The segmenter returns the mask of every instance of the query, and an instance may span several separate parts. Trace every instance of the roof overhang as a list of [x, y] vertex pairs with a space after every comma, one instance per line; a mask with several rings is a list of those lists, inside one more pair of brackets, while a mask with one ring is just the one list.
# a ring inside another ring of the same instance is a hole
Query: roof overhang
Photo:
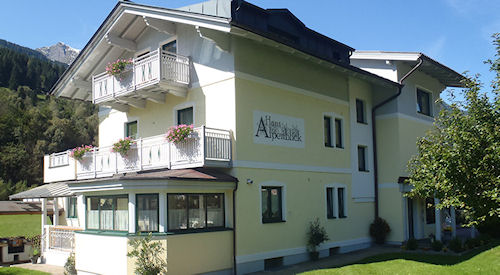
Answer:
[[62, 182], [60, 183], [54, 183], [46, 184], [9, 196], [10, 200], [22, 199], [43, 198], [49, 198], [64, 197], [73, 196], [73, 192], [69, 188], [67, 184]]
[[149, 27], [155, 28], [155, 26], [147, 25], [146, 21], [152, 19], [158, 21], [166, 21], [176, 24], [185, 24], [203, 28], [226, 32], [230, 32], [230, 19], [222, 17], [207, 15], [186, 11], [156, 7], [127, 2], [119, 1], [74, 61], [67, 69], [51, 89], [50, 94], [57, 96], [76, 99], [91, 101], [91, 90], [92, 76], [104, 71], [106, 63], [110, 61], [118, 58], [124, 54], [126, 50], [109, 42], [108, 34], [120, 41], [126, 40], [134, 43], [144, 32]]
[[416, 65], [421, 58], [423, 62], [418, 70], [436, 79], [446, 87], [457, 87], [461, 88], [464, 87], [463, 82], [466, 78], [466, 77], [450, 68], [422, 53], [416, 52], [396, 52], [374, 51], [356, 51], [351, 55], [351, 59], [368, 60], [380, 60], [401, 62], [412, 67]]

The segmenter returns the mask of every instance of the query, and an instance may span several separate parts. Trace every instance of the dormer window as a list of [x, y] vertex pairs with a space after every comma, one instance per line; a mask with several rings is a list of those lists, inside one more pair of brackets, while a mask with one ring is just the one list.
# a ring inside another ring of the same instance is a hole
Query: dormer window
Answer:
[[165, 51], [171, 53], [177, 54], [177, 40], [173, 40], [173, 41], [167, 43], [163, 45], [162, 46], [162, 51]]

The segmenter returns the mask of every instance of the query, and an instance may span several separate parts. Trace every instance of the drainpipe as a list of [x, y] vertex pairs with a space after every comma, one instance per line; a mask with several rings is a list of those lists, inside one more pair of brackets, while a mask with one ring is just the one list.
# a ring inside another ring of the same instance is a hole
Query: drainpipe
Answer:
[[232, 213], [233, 219], [233, 271], [235, 275], [237, 274], [236, 255], [236, 192], [238, 188], [238, 180], [237, 182], [236, 180], [235, 187], [233, 190], [233, 209]]
[[418, 62], [409, 72], [400, 79], [399, 83], [400, 85], [396, 94], [391, 96], [374, 107], [372, 109], [372, 137], [373, 147], [374, 169], [374, 181], [375, 203], [375, 218], [379, 217], [379, 211], [378, 190], [378, 171], [377, 154], [376, 131], [376, 125], [375, 114], [376, 110], [391, 101], [398, 97], [402, 92], [403, 85], [404, 80], [408, 77], [422, 65], [423, 61], [421, 57], [419, 57]]

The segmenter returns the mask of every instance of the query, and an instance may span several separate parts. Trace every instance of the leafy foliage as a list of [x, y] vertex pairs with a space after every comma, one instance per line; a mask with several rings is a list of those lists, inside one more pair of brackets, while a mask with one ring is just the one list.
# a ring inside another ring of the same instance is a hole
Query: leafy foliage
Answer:
[[66, 262], [64, 266], [64, 275], [76, 275], [77, 273], [76, 267], [75, 264], [75, 257], [74, 253], [71, 253]]
[[463, 251], [463, 245], [462, 240], [457, 237], [455, 237], [449, 242], [448, 246], [450, 249], [451, 250], [457, 253]]
[[415, 197], [436, 197], [441, 201], [436, 207], [440, 208], [453, 206], [462, 210], [469, 225], [475, 225], [490, 221], [500, 221], [500, 95], [500, 34], [494, 34], [494, 43], [497, 49], [496, 60], [487, 62], [496, 74], [495, 79], [492, 83], [493, 97], [491, 101], [486, 94], [481, 92], [481, 84], [476, 76], [465, 81], [464, 100], [453, 104], [447, 108], [443, 108], [435, 121], [434, 126], [418, 143], [418, 154], [409, 162], [409, 183], [415, 187], [408, 196]]
[[82, 145], [80, 146], [75, 148], [71, 150], [70, 154], [70, 158], [71, 157], [77, 160], [81, 160], [86, 153], [92, 151], [93, 148], [95, 148], [91, 145]]
[[147, 236], [143, 237], [140, 236], [136, 238], [129, 241], [129, 245], [133, 248], [127, 255], [128, 257], [132, 257], [136, 258], [136, 263], [135, 274], [148, 275], [166, 274], [167, 262], [161, 257], [165, 251], [165, 249], [159, 241], [153, 241], [151, 232]]
[[107, 64], [106, 69], [107, 74], [115, 76], [120, 74], [124, 72], [126, 70], [127, 66], [133, 63], [132, 59], [127, 59], [129, 60], [123, 59], [119, 59], [114, 62], [110, 63]]
[[329, 240], [329, 238], [325, 229], [320, 223], [319, 218], [317, 218], [312, 222], [310, 222], [308, 234], [308, 246], [310, 250], [310, 251], [315, 252], [318, 246], [322, 243]]
[[391, 231], [389, 224], [388, 224], [383, 218], [377, 217], [370, 226], [369, 231], [371, 237], [375, 239], [375, 243], [379, 244], [383, 244], [385, 241], [387, 236]]
[[438, 251], [438, 252], [442, 250], [443, 248], [443, 243], [441, 241], [437, 240], [433, 240], [431, 243], [431, 247], [434, 251]]
[[412, 238], [410, 238], [406, 243], [406, 248], [409, 250], [416, 250], [418, 247], [418, 241], [416, 239]]

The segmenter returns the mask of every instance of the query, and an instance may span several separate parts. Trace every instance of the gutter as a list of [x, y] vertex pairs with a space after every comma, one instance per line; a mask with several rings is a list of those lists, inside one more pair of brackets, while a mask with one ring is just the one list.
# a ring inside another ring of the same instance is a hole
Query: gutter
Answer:
[[406, 74], [402, 77], [398, 83], [401, 85], [398, 88], [398, 92], [394, 95], [391, 96], [383, 101], [372, 108], [372, 137], [373, 147], [374, 169], [374, 177], [375, 211], [375, 218], [379, 217], [379, 213], [378, 180], [378, 169], [377, 154], [376, 131], [376, 123], [375, 114], [376, 110], [395, 99], [402, 93], [402, 89], [404, 86], [403, 82], [407, 78], [421, 66], [423, 62], [422, 55], [418, 59], [418, 63]]
[[238, 188], [238, 181], [235, 182], [235, 187], [233, 190], [233, 214], [232, 212], [233, 218], [233, 274], [237, 274], [236, 252], [236, 192]]

